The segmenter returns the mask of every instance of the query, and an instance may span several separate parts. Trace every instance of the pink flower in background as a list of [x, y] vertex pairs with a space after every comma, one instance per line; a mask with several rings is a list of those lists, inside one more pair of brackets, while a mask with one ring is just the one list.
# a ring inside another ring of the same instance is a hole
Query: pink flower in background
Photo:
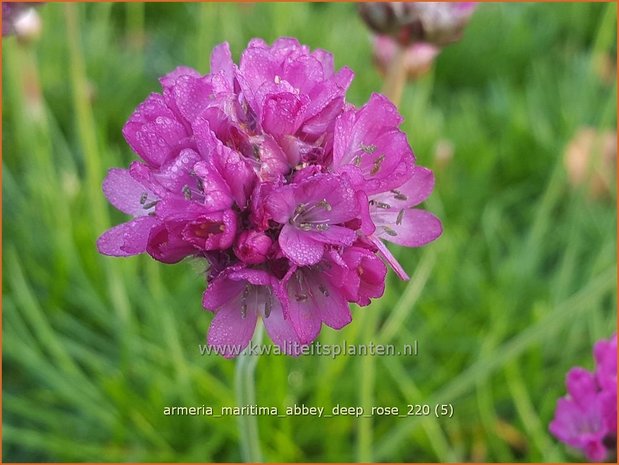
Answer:
[[381, 73], [386, 74], [399, 49], [404, 53], [403, 64], [409, 77], [414, 79], [428, 71], [443, 47], [459, 40], [476, 7], [476, 2], [380, 2], [359, 3], [359, 12], [369, 28], [376, 34], [373, 39], [373, 50], [374, 60]]
[[127, 257], [145, 252], [163, 263], [174, 263], [190, 256], [205, 258], [210, 264], [203, 304], [215, 313], [208, 337], [208, 343], [221, 349], [221, 353], [230, 358], [249, 343], [258, 319], [262, 319], [272, 340], [283, 349], [313, 342], [324, 324], [339, 330], [351, 321], [349, 302], [365, 305], [383, 294], [386, 270], [383, 260], [392, 265], [403, 279], [408, 276], [381, 241], [385, 239], [406, 246], [423, 246], [441, 235], [441, 223], [431, 214], [415, 207], [431, 193], [435, 181], [430, 171], [417, 165], [405, 134], [399, 128], [403, 118], [385, 97], [376, 94], [360, 109], [345, 102], [345, 95], [354, 75], [349, 69], [334, 70], [332, 55], [322, 50], [312, 51], [291, 38], [281, 38], [271, 45], [254, 38], [235, 66], [227, 43], [216, 46], [211, 57], [211, 72], [204, 76], [184, 66], [161, 78], [163, 93], [150, 95], [133, 113], [123, 130], [126, 141], [143, 160], [133, 162], [128, 169], [111, 168], [102, 187], [111, 204], [134, 218], [105, 232], [96, 243], [101, 254]]
[[603, 407], [604, 417], [605, 423], [610, 431], [614, 433], [616, 438], [617, 428], [617, 335], [607, 341], [603, 340], [597, 342], [594, 347], [594, 355], [596, 363], [596, 368], [595, 375], [597, 383], [601, 390], [600, 396]]
[[[405, 50], [404, 65], [406, 69], [408, 76], [413, 79], [418, 77], [430, 70], [435, 59], [441, 51], [441, 48], [431, 44], [423, 42], [419, 42], [408, 46]], [[376, 35], [373, 40], [373, 45], [374, 61], [381, 73], [386, 74], [389, 66], [396, 54], [399, 44], [393, 39], [386, 35]]]
[[615, 449], [617, 433], [617, 339], [615, 334], [611, 340], [597, 342], [594, 349], [596, 368], [594, 374], [580, 367], [572, 368], [568, 374], [566, 382], [568, 395], [558, 400], [555, 416], [549, 427], [552, 434], [566, 444], [582, 451], [588, 460], [596, 462], [604, 461], [609, 457], [609, 453]]
[[476, 6], [476, 2], [368, 2], [359, 4], [359, 12], [369, 28], [378, 34], [390, 36], [402, 46], [406, 46], [416, 43], [423, 42], [439, 46], [443, 46], [459, 40]]
[[27, 2], [2, 2], [2, 36], [10, 35], [17, 32], [22, 33], [28, 36], [38, 36], [40, 33], [40, 21], [34, 10], [35, 5], [40, 7], [41, 3]]

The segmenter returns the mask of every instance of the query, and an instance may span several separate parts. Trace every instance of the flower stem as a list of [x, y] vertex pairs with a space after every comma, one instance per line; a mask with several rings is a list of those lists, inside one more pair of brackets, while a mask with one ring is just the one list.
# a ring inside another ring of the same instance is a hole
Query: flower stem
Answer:
[[400, 103], [405, 83], [406, 83], [406, 69], [404, 65], [405, 61], [405, 50], [403, 46], [398, 45], [395, 54], [390, 62], [385, 80], [383, 85], [382, 92], [387, 97], [398, 107]]
[[[237, 359], [235, 375], [235, 388], [238, 408], [248, 405], [254, 405], [256, 402], [254, 373], [259, 356], [246, 350], [241, 353]], [[241, 449], [241, 455], [244, 462], [251, 463], [262, 463], [262, 456], [260, 444], [257, 416], [247, 415], [239, 415], [238, 420], [240, 445]], [[258, 321], [254, 335], [250, 343], [251, 347], [261, 344], [262, 340], [263, 328], [262, 322]]]

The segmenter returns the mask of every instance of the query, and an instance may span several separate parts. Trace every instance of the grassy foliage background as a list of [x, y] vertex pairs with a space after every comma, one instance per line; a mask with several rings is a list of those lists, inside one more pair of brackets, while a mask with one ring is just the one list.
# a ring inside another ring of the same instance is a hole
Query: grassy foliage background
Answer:
[[[401, 283], [391, 273], [385, 296], [366, 308], [353, 310], [354, 321], [340, 333], [324, 327], [320, 342], [404, 344], [419, 340], [419, 357], [260, 358], [257, 369], [257, 396], [259, 405], [283, 407], [302, 402], [316, 407], [394, 405], [406, 410], [406, 403], [454, 403], [454, 418], [259, 418], [262, 445], [268, 461], [578, 461], [546, 432], [557, 398], [564, 394], [563, 376], [572, 365], [592, 366], [591, 346], [596, 339], [610, 336], [616, 326], [616, 283], [615, 200], [592, 202], [568, 187], [560, 156], [571, 137], [584, 124], [602, 129], [616, 127], [616, 84], [614, 63], [609, 81], [600, 74], [601, 57], [616, 55], [616, 4], [482, 4], [461, 42], [442, 52], [434, 71], [406, 90], [401, 107], [407, 134], [421, 164], [436, 168], [437, 187], [426, 206], [442, 218], [446, 232], [435, 244], [420, 250], [395, 250], [413, 280]], [[93, 242], [101, 232], [125, 218], [106, 204], [100, 186], [107, 169], [137, 158], [122, 139], [120, 128], [138, 103], [158, 87], [157, 78], [182, 63], [206, 72], [213, 44], [228, 40], [236, 58], [251, 37], [295, 36], [308, 45], [333, 51], [337, 66], [348, 65], [357, 72], [348, 99], [361, 105], [382, 83], [371, 63], [369, 37], [351, 4], [48, 4], [40, 9], [45, 29], [40, 42], [21, 47], [14, 38], [3, 39], [3, 461], [240, 461], [236, 418], [164, 417], [165, 405], [234, 405], [233, 361], [199, 355], [211, 315], [201, 309], [202, 276], [187, 262], [168, 267], [145, 257], [115, 259], [98, 256]], [[453, 144], [454, 156], [448, 167], [437, 167], [433, 155], [440, 140]]]

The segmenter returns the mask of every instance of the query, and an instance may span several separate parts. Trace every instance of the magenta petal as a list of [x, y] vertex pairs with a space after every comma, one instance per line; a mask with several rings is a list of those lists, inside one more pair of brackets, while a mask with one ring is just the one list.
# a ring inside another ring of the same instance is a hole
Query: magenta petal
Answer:
[[272, 303], [272, 307], [269, 316], [263, 317], [265, 328], [270, 338], [282, 351], [288, 355], [298, 356], [301, 351], [301, 340], [295, 331], [290, 320], [285, 318], [281, 304], [278, 299], [273, 298]]
[[369, 101], [363, 107], [365, 111], [358, 119], [358, 124], [364, 129], [371, 131], [377, 130], [375, 123], [379, 121], [383, 127], [397, 127], [402, 123], [403, 119], [394, 104], [385, 96], [381, 94], [373, 93], [370, 97]]
[[610, 432], [617, 433], [617, 391], [616, 387], [612, 390], [603, 391], [598, 394], [603, 418], [606, 427]]
[[270, 94], [264, 101], [262, 112], [262, 127], [268, 133], [275, 136], [286, 134], [294, 134], [297, 130], [299, 126], [308, 101], [307, 97], [303, 98], [292, 93], [284, 92], [286, 93]]
[[307, 179], [295, 186], [294, 193], [296, 203], [308, 203], [308, 204], [326, 201], [328, 205], [327, 208], [314, 208], [304, 216], [307, 222], [312, 223], [317, 223], [336, 224], [345, 222], [356, 218], [359, 212], [359, 206], [357, 203], [357, 196], [355, 191], [352, 187], [347, 176], [339, 176], [324, 174], [318, 174]]
[[210, 61], [212, 74], [220, 73], [225, 79], [227, 84], [232, 88], [234, 76], [234, 65], [232, 58], [229, 44], [225, 42], [216, 46], [212, 51]]
[[346, 157], [348, 151], [357, 149], [363, 144], [368, 145], [374, 139], [389, 130], [397, 128], [403, 120], [399, 114], [396, 107], [384, 96], [379, 94], [372, 94], [369, 101], [362, 107], [358, 110], [354, 111], [353, 121], [343, 125], [340, 129], [346, 131], [342, 135], [347, 141], [346, 146], [340, 146], [341, 151], [334, 153], [334, 158]]
[[346, 165], [353, 159], [349, 155], [349, 144], [352, 134], [356, 118], [356, 109], [350, 109], [345, 111], [337, 117], [335, 124], [335, 129], [333, 151], [333, 166], [337, 169]]
[[154, 193], [157, 197], [161, 198], [167, 195], [168, 192], [165, 186], [161, 185], [160, 181], [155, 178], [154, 170], [148, 164], [138, 161], [134, 161], [130, 163], [129, 172], [131, 177]]
[[259, 264], [265, 262], [267, 259], [273, 244], [272, 238], [262, 232], [256, 231], [250, 231], [244, 230], [236, 238], [233, 250], [236, 256], [243, 263], [248, 264]]
[[582, 406], [586, 406], [595, 397], [598, 390], [596, 381], [594, 375], [585, 369], [579, 367], [575, 367], [570, 370], [567, 375], [566, 384], [568, 392], [573, 399]]
[[333, 55], [329, 52], [325, 50], [321, 49], [315, 49], [310, 55], [315, 58], [321, 64], [323, 73], [323, 78], [328, 79], [332, 77], [334, 73], [334, 60]]
[[289, 288], [288, 313], [292, 325], [302, 344], [308, 344], [315, 340], [320, 332], [322, 321], [320, 312], [313, 304], [311, 300], [303, 300], [304, 295], [294, 292], [294, 288], [291, 284]]
[[322, 322], [335, 329], [340, 329], [351, 321], [351, 316], [347, 301], [341, 291], [332, 284], [329, 274], [317, 268], [300, 268], [290, 272], [284, 279], [285, 286], [287, 291], [287, 311], [294, 328], [303, 344], [310, 343], [318, 336]]
[[563, 398], [558, 399], [554, 418], [549, 425], [549, 429], [552, 434], [560, 440], [571, 446], [576, 447], [582, 446], [577, 430], [577, 424], [583, 416], [583, 412], [578, 407], [571, 399]]
[[227, 185], [231, 196], [239, 207], [244, 207], [257, 179], [255, 174], [248, 161], [240, 153], [226, 146], [218, 139], [210, 128], [209, 122], [201, 117], [199, 117], [193, 122], [192, 126], [196, 139], [198, 150], [209, 166], [216, 170], [220, 177]]
[[328, 326], [334, 329], [341, 329], [352, 321], [352, 317], [348, 303], [340, 291], [332, 286], [326, 285], [325, 286], [328, 292], [328, 296], [321, 296], [315, 299], [316, 301], [320, 302], [320, 312], [323, 322]]
[[213, 211], [230, 208], [234, 202], [231, 196], [230, 188], [221, 176], [218, 171], [207, 162], [199, 162], [194, 167], [194, 173], [201, 181], [204, 194], [204, 204], [209, 210]]
[[118, 225], [108, 230], [98, 238], [97, 243], [98, 250], [101, 254], [115, 256], [129, 256], [139, 254], [145, 252], [150, 231], [159, 221], [152, 216], [144, 216], [135, 219], [129, 222]]
[[[291, 53], [299, 50], [297, 49], [302, 49], [305, 54], [310, 53], [306, 46], [302, 46], [299, 41], [295, 38], [291, 37], [279, 37], [273, 42], [272, 49], [275, 50], [280, 50]], [[251, 43], [253, 44], [255, 42], [259, 46], [262, 41], [259, 39], [253, 39]]]
[[255, 151], [260, 160], [259, 176], [262, 181], [276, 181], [281, 177], [289, 173], [292, 168], [299, 160], [294, 160], [290, 161], [287, 155], [282, 148], [271, 135], [266, 134], [262, 137], [255, 137], [251, 139], [251, 143], [254, 144]]
[[348, 269], [348, 275], [343, 284], [346, 291], [346, 296], [349, 301], [353, 301], [362, 306], [370, 304], [370, 298], [380, 297], [384, 292], [387, 269], [383, 262], [373, 253], [366, 249], [353, 246], [344, 250], [342, 257], [346, 264]]
[[419, 166], [415, 166], [411, 176], [404, 184], [392, 190], [371, 196], [371, 199], [375, 204], [380, 203], [390, 206], [390, 210], [398, 211], [404, 209], [416, 206], [427, 198], [431, 193], [433, 189], [435, 180], [432, 171], [424, 167]]
[[392, 268], [399, 278], [403, 280], [408, 281], [410, 278], [406, 272], [401, 265], [389, 250], [385, 244], [378, 238], [374, 236], [371, 236], [370, 239], [373, 244], [377, 247], [380, 253], [387, 262]]
[[190, 201], [183, 197], [178, 195], [168, 195], [159, 202], [157, 204], [155, 210], [157, 217], [166, 221], [173, 220], [187, 221], [206, 214], [211, 213], [205, 206], [198, 203]]
[[384, 240], [390, 241], [402, 246], [416, 247], [424, 245], [436, 239], [442, 232], [442, 226], [440, 221], [432, 214], [424, 210], [416, 209], [404, 209], [399, 212], [395, 211], [376, 211], [372, 213], [373, 220], [377, 227], [375, 235]]
[[368, 103], [358, 110], [352, 109], [345, 112], [337, 120], [335, 126], [333, 158], [333, 170], [338, 173], [345, 171], [348, 165], [358, 166], [365, 179], [364, 191], [370, 195], [385, 191], [396, 187], [404, 183], [410, 176], [415, 160], [412, 150], [409, 145], [406, 136], [398, 127], [401, 122], [401, 118], [395, 107], [383, 96], [374, 93]]
[[135, 216], [144, 216], [148, 214], [148, 210], [158, 198], [152, 191], [146, 188], [130, 175], [129, 170], [116, 168], [111, 168], [103, 182], [103, 190], [107, 198], [114, 207], [123, 212]]
[[554, 418], [549, 427], [551, 433], [564, 443], [579, 449], [592, 461], [601, 461], [606, 458], [607, 450], [604, 444], [605, 438], [611, 435], [612, 430], [608, 427], [613, 425], [607, 421], [606, 416], [609, 410], [613, 411], [616, 420], [616, 391], [612, 393], [614, 397], [614, 409], [608, 406], [604, 397], [604, 391], [600, 391], [593, 374], [583, 368], [575, 367], [570, 370], [567, 376], [566, 384], [568, 389], [568, 395], [558, 400]]
[[199, 154], [194, 150], [187, 148], [179, 150], [175, 157], [163, 164], [157, 172], [152, 173], [152, 177], [169, 192], [175, 193], [179, 195], [187, 195], [186, 190], [196, 193], [199, 189], [196, 178], [193, 175], [193, 167], [200, 159]]
[[585, 454], [588, 460], [592, 462], [604, 462], [607, 458], [608, 454], [608, 450], [601, 440], [597, 438], [592, 438], [585, 443], [584, 450]]
[[369, 208], [369, 201], [367, 195], [362, 191], [358, 191], [357, 194], [358, 203], [360, 207], [360, 215], [361, 224], [360, 229], [367, 237], [375, 232], [376, 228], [372, 220], [371, 215]]
[[293, 190], [294, 186], [288, 185], [268, 193], [265, 200], [264, 207], [271, 219], [281, 224], [286, 224], [293, 213], [296, 206]]
[[202, 303], [204, 308], [213, 311], [221, 307], [226, 303], [229, 302], [239, 295], [246, 284], [242, 281], [237, 281], [229, 279], [227, 270], [221, 273], [216, 279], [209, 283], [203, 295], [203, 299]]
[[370, 195], [379, 192], [383, 192], [394, 188], [402, 184], [410, 177], [413, 167], [415, 158], [405, 135], [402, 131], [395, 129], [389, 131], [385, 130], [381, 135], [373, 139], [367, 138], [364, 144], [348, 154], [352, 159], [347, 163], [355, 163], [362, 172], [366, 181], [365, 191]]
[[609, 391], [616, 392], [617, 382], [617, 337], [616, 333], [611, 339], [598, 341], [594, 347], [594, 355], [596, 362], [596, 367], [595, 374], [600, 387]]
[[318, 263], [322, 257], [324, 250], [324, 245], [312, 239], [311, 235], [304, 231], [301, 231], [290, 224], [285, 224], [280, 232], [279, 243], [283, 253], [292, 261], [299, 266], [305, 266]]
[[435, 181], [434, 175], [431, 170], [420, 166], [415, 166], [412, 176], [406, 183], [396, 189], [407, 198], [407, 202], [406, 207], [412, 207], [417, 205], [426, 199], [433, 190]]
[[[328, 81], [324, 81], [315, 86], [310, 93], [311, 100], [306, 113], [307, 118], [316, 118], [322, 120], [324, 127], [328, 126], [342, 109], [344, 102], [344, 98], [346, 91], [352, 80], [354, 73], [348, 68], [343, 68], [338, 72], [337, 76]], [[314, 120], [314, 124], [318, 124], [318, 120]], [[333, 105], [334, 101], [338, 103]]]
[[246, 348], [254, 333], [257, 320], [257, 313], [248, 311], [244, 318], [243, 316], [239, 299], [235, 299], [222, 307], [217, 311], [209, 329], [207, 340], [209, 345], [217, 348], [219, 354], [227, 358], [232, 358], [237, 356]]
[[354, 241], [356, 237], [356, 232], [344, 226], [335, 226], [331, 225], [326, 231], [313, 231], [310, 233], [313, 240], [327, 244], [350, 246]]
[[224, 250], [232, 246], [237, 230], [237, 218], [236, 213], [232, 210], [223, 210], [225, 211], [207, 213], [192, 219], [183, 228], [181, 236], [184, 240], [198, 248], [206, 251], [213, 250]]
[[151, 165], [158, 166], [167, 160], [173, 148], [186, 138], [187, 134], [184, 126], [176, 120], [176, 116], [166, 105], [161, 94], [151, 94], [135, 111], [123, 128], [123, 134], [126, 140], [133, 150]]
[[177, 79], [172, 90], [173, 97], [178, 110], [183, 117], [191, 124], [199, 115], [211, 102], [211, 98], [213, 91], [211, 84], [204, 78], [197, 78], [192, 76], [184, 75]]
[[182, 232], [184, 225], [184, 221], [166, 221], [166, 222], [155, 226], [150, 233], [146, 250], [148, 254], [158, 261], [169, 264], [176, 263], [185, 258], [198, 252], [194, 246], [183, 239]]
[[324, 82], [323, 67], [321, 63], [314, 57], [310, 55], [302, 55], [293, 60], [287, 60], [284, 64], [284, 74], [286, 81], [290, 83], [292, 87], [298, 89], [303, 92], [309, 93], [316, 88], [315, 83], [320, 83]]
[[263, 270], [240, 267], [238, 269], [234, 268], [232, 272], [229, 275], [231, 279], [239, 280], [243, 280], [248, 282], [256, 286], [271, 286], [273, 282], [273, 278], [270, 274]]
[[193, 77], [200, 77], [200, 73], [194, 69], [189, 67], [183, 66], [179, 66], [169, 73], [160, 78], [160, 82], [163, 88], [172, 88], [178, 78], [185, 75]]

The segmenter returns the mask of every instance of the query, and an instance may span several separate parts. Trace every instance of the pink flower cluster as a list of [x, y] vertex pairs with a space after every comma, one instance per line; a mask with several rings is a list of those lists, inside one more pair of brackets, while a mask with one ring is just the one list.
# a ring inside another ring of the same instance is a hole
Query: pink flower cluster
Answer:
[[477, 5], [476, 2], [451, 2], [447, 3], [435, 2], [368, 2], [359, 4], [359, 12], [369, 28], [376, 33], [373, 40], [374, 62], [384, 74], [401, 47], [404, 54], [404, 65], [409, 76], [415, 79], [430, 69], [435, 59], [444, 47], [459, 40]]
[[465, 27], [468, 23], [473, 12], [476, 7], [476, 2], [365, 2], [358, 5], [360, 14], [370, 29], [378, 34], [390, 36], [402, 46], [406, 46], [416, 43], [423, 42], [439, 46], [444, 46], [459, 40]]
[[281, 347], [299, 347], [312, 342], [319, 334], [322, 324], [338, 329], [352, 321], [348, 303], [366, 305], [384, 292], [387, 261], [403, 279], [409, 278], [382, 241], [387, 240], [403, 246], [422, 246], [441, 235], [441, 223], [431, 214], [415, 207], [433, 191], [433, 172], [417, 165], [405, 134], [398, 128], [402, 120], [396, 108], [382, 95], [375, 94], [359, 109], [344, 100], [354, 74], [348, 67], [335, 72], [332, 55], [323, 50], [312, 51], [291, 38], [280, 38], [270, 46], [258, 38], [251, 41], [235, 66], [227, 42], [215, 47], [211, 57], [211, 72], [203, 76], [193, 69], [181, 67], [161, 79], [162, 94], [152, 93], [135, 111], [122, 130], [126, 140], [144, 162], [134, 161], [128, 169], [111, 169], [102, 187], [108, 199], [118, 209], [134, 218], [107, 231], [98, 240], [98, 250], [105, 255], [128, 256], [145, 252], [163, 263], [175, 263], [188, 256], [204, 257], [210, 263], [203, 306], [215, 312], [207, 341], [229, 357], [248, 344], [260, 317], [273, 342]]
[[549, 428], [552, 434], [566, 444], [582, 451], [590, 461], [598, 462], [607, 460], [611, 451], [616, 451], [617, 437], [617, 338], [616, 333], [609, 341], [603, 340], [596, 343], [594, 349], [594, 354], [596, 365], [594, 374], [580, 367], [572, 368], [568, 373], [566, 381], [568, 395], [558, 400], [554, 419], [550, 424]]

